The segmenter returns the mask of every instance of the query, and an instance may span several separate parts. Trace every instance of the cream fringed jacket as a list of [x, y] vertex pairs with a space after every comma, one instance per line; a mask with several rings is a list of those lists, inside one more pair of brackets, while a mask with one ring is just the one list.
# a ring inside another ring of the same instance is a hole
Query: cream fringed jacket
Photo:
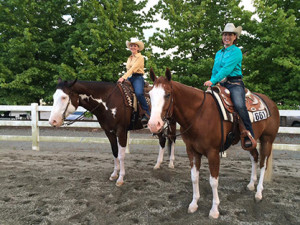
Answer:
[[137, 54], [129, 56], [128, 60], [127, 61], [126, 66], [127, 72], [121, 77], [125, 79], [126, 79], [132, 75], [134, 73], [139, 73], [144, 74], [144, 57], [140, 54], [142, 53], [137, 53]]

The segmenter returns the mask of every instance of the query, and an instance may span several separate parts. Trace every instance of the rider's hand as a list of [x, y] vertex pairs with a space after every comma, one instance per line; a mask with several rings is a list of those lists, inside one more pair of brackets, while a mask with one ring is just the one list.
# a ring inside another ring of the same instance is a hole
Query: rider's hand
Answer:
[[126, 80], [122, 77], [120, 77], [118, 80], [118, 82], [122, 83]]
[[204, 84], [204, 86], [210, 87], [214, 84], [209, 80], [210, 81], [206, 81]]

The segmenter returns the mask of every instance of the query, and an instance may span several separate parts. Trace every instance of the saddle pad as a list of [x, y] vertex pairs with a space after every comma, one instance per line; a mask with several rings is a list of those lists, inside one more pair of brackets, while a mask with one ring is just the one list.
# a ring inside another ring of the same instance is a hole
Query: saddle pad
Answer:
[[[137, 111], [137, 108], [138, 102], [132, 86], [130, 82], [128, 81], [126, 81], [122, 83], [118, 83], [118, 85], [120, 89], [123, 94], [123, 98], [126, 106], [129, 107], [131, 107], [135, 110], [133, 111]], [[151, 90], [151, 87], [149, 90], [149, 85], [145, 85], [144, 92], [145, 98], [147, 103], [150, 109], [150, 97], [147, 91]]]
[[[251, 92], [251, 96], [255, 96], [255, 100], [254, 103], [257, 104], [256, 100], [257, 101], [260, 101], [260, 107], [257, 109], [254, 108], [256, 107], [251, 107], [251, 105], [247, 107], [248, 112], [251, 123], [257, 122], [268, 118], [269, 116], [270, 118], [270, 113], [268, 108], [264, 101], [258, 96], [252, 93]], [[222, 96], [218, 95], [220, 94], [214, 91], [209, 90], [205, 92], [212, 94], [213, 95], [214, 95], [218, 103], [220, 108], [223, 115], [224, 120], [227, 121], [233, 122], [233, 115], [232, 111], [227, 110], [227, 107], [224, 106], [224, 101], [222, 101]], [[250, 95], [248, 93], [248, 97], [246, 93], [246, 101], [246, 102], [250, 102], [254, 100], [251, 100], [247, 99]]]

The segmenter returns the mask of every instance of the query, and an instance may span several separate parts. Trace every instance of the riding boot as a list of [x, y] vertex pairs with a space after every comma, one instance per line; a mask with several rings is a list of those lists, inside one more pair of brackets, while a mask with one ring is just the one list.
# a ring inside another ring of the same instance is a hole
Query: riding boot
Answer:
[[241, 135], [240, 136], [242, 148], [249, 151], [256, 148], [257, 144], [257, 142], [254, 138], [250, 131], [246, 129], [244, 124], [241, 118], [239, 118], [239, 127]]
[[142, 126], [147, 126], [149, 119], [149, 115], [146, 113], [147, 114], [143, 114], [141, 121], [141, 123], [144, 125]]

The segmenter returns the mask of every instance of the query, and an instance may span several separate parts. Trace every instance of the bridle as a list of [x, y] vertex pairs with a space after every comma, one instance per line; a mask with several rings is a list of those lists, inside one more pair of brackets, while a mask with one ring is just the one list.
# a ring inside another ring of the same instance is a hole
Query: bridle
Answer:
[[173, 114], [173, 108], [174, 110], [173, 102], [174, 104], [173, 95], [173, 88], [171, 83], [171, 94], [170, 92], [171, 101], [168, 108], [167, 112], [164, 117], [163, 120], [164, 124], [168, 124], [167, 125], [166, 127], [165, 125], [161, 131], [163, 135], [163, 136], [167, 137], [172, 138], [180, 136], [185, 133], [192, 127], [193, 123], [192, 123], [195, 118], [202, 108], [206, 99], [206, 93], [204, 90], [204, 98], [200, 106], [197, 110], [194, 117], [189, 121], [189, 125], [184, 131], [179, 133], [180, 134], [173, 135], [167, 134], [167, 130], [171, 130], [171, 124], [170, 122], [174, 119], [172, 118]]

